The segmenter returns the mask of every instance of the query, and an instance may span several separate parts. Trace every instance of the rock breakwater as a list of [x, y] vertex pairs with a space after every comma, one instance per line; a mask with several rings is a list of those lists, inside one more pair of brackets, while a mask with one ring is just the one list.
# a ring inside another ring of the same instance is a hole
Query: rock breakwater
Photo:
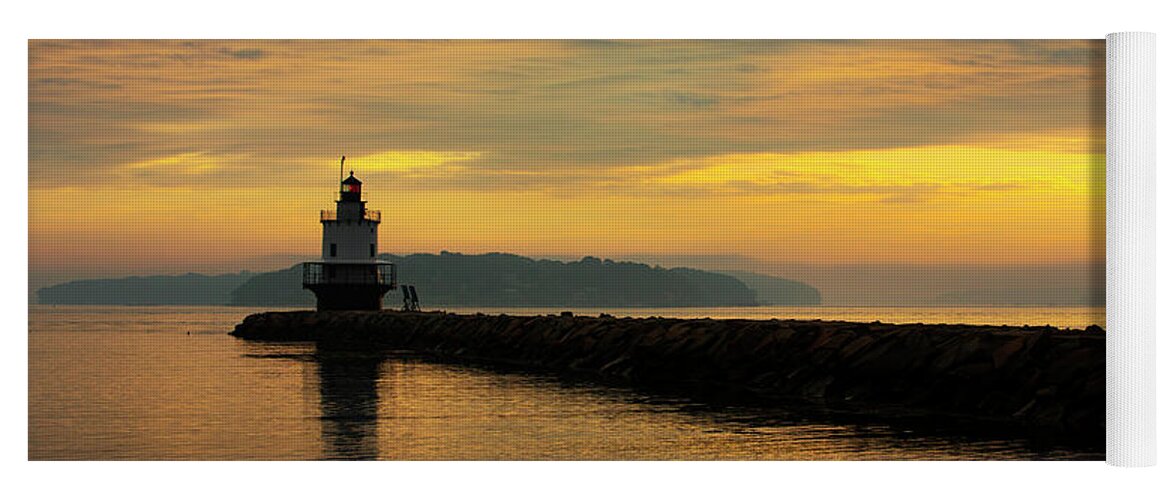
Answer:
[[411, 350], [452, 359], [566, 373], [579, 373], [619, 383], [643, 386], [670, 386], [700, 392], [726, 391], [764, 403], [799, 401], [870, 412], [908, 412], [995, 422], [1092, 442], [1104, 442], [1105, 412], [1105, 334], [1101, 329], [1063, 330], [1046, 327], [1013, 327], [864, 323], [786, 320], [782, 321], [554, 316], [462, 315], [438, 313], [366, 312], [301, 312], [250, 314], [231, 335], [256, 341], [315, 341], [324, 347]]

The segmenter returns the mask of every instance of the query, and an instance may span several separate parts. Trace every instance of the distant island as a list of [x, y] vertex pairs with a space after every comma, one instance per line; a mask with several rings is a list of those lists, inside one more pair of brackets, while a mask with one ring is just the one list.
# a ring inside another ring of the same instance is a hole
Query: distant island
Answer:
[[174, 276], [158, 276], [79, 280], [64, 283], [40, 289], [37, 293], [40, 304], [77, 305], [222, 305], [230, 303], [232, 291], [256, 275], [248, 272], [210, 276], [192, 273]]
[[[475, 255], [444, 252], [439, 254], [383, 255], [379, 257], [396, 264], [400, 283], [416, 285], [426, 307], [710, 307], [775, 305], [818, 305], [822, 299], [816, 288], [800, 282], [752, 273], [706, 271], [688, 268], [666, 268], [631, 262], [619, 262], [588, 257], [572, 262], [532, 258], [502, 253]], [[71, 281], [38, 290], [38, 299], [41, 304], [313, 306], [313, 294], [301, 288], [300, 265], [276, 271], [208, 276], [194, 274]], [[394, 308], [398, 297], [392, 292], [386, 298], [387, 308]]]
[[756, 292], [756, 298], [761, 306], [787, 306], [820, 305], [822, 298], [818, 289], [803, 282], [750, 272], [738, 271], [714, 271], [734, 277]]

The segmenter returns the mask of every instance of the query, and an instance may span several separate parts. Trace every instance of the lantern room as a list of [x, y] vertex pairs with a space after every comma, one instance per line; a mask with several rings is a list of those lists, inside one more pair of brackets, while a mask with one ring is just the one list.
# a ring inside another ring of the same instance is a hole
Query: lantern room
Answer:
[[340, 192], [341, 196], [341, 201], [361, 201], [361, 181], [354, 177], [353, 171], [351, 171], [349, 177], [341, 182], [341, 188]]

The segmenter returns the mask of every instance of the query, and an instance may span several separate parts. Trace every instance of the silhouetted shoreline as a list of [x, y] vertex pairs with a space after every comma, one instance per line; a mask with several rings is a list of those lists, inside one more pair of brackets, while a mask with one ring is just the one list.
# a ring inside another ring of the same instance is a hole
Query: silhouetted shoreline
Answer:
[[[414, 254], [403, 256], [382, 253], [378, 258], [399, 266], [399, 281], [419, 286], [428, 305], [446, 307], [621, 307], [625, 308], [754, 306], [761, 305], [819, 305], [822, 299], [817, 289], [802, 282], [751, 273], [724, 273], [681, 267], [670, 268], [587, 257], [572, 263], [500, 253], [476, 255], [442, 252], [438, 254]], [[209, 276], [195, 274], [76, 280], [38, 289], [39, 303], [57, 305], [219, 305], [276, 307], [314, 305], [314, 295], [301, 287], [302, 271], [300, 263], [282, 270]]]

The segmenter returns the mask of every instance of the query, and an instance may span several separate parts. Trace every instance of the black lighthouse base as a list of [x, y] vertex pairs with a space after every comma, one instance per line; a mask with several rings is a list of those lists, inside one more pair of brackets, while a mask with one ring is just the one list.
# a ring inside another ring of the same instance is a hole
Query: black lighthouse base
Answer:
[[366, 310], [382, 310], [382, 297], [394, 286], [386, 284], [308, 284], [303, 287], [311, 290], [317, 298], [317, 311]]

